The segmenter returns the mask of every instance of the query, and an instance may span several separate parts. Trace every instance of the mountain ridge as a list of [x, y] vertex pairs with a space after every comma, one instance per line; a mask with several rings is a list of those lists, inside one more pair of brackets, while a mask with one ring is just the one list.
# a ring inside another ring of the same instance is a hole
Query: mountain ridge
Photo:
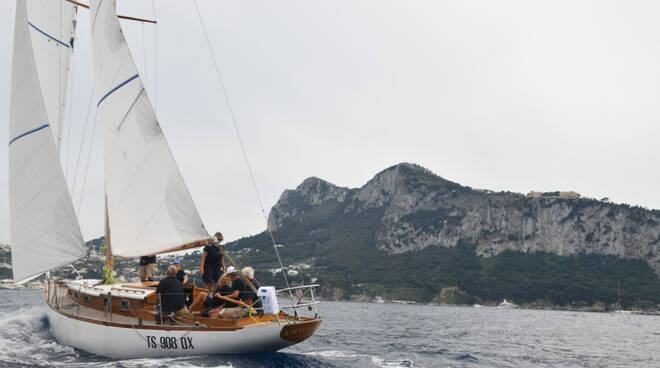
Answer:
[[[643, 260], [660, 274], [660, 253], [657, 246], [660, 242], [660, 212], [640, 208], [583, 198], [562, 198], [554, 196], [532, 197], [514, 193], [477, 190], [446, 180], [417, 165], [405, 163], [386, 168], [359, 189], [341, 188], [319, 178], [308, 178], [294, 191], [285, 191], [269, 215], [268, 220], [269, 230], [276, 231], [288, 220], [305, 213], [309, 209], [331, 200], [347, 204], [343, 212], [359, 214], [373, 208], [384, 208], [376, 235], [376, 247], [391, 253], [404, 253], [436, 245], [452, 247], [463, 241], [477, 245], [477, 255], [486, 257], [499, 254], [506, 250], [529, 252], [539, 251], [559, 255], [593, 254], [612, 255], [622, 258]], [[291, 197], [296, 197], [299, 202], [291, 202]]]
[[[622, 280], [631, 303], [656, 309], [660, 302], [658, 245], [660, 241], [660, 211], [578, 197], [574, 192], [553, 192], [530, 195], [474, 189], [445, 179], [418, 165], [404, 163], [392, 166], [380, 172], [360, 188], [344, 188], [315, 177], [307, 178], [295, 189], [285, 191], [268, 216], [268, 228], [283, 247], [278, 248], [282, 258], [313, 265], [315, 273], [308, 275], [322, 283], [323, 294], [341, 298], [379, 295], [393, 299], [407, 299], [423, 301], [441, 300], [442, 289], [456, 287], [467, 295], [462, 301], [496, 301], [505, 298], [524, 303], [563, 305], [567, 303], [617, 303], [617, 280]], [[230, 243], [228, 249], [241, 253], [243, 261], [258, 265], [262, 268], [274, 267], [265, 255], [273, 251], [269, 236], [265, 232]]]

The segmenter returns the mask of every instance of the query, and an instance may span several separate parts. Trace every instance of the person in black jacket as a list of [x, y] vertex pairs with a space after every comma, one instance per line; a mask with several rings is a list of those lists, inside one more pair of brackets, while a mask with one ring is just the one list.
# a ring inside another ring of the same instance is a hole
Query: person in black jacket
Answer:
[[191, 314], [186, 306], [184, 296], [183, 286], [180, 281], [176, 278], [177, 269], [174, 265], [170, 265], [167, 269], [166, 273], [167, 277], [160, 281], [155, 292], [160, 294], [160, 307], [161, 313], [167, 315], [174, 312], [174, 318], [185, 316]]
[[219, 296], [227, 296], [232, 293], [231, 286], [231, 280], [227, 275], [223, 275], [220, 280], [220, 284], [213, 294], [213, 300], [205, 302], [205, 305], [213, 305], [202, 312], [202, 316], [206, 316], [217, 319], [221, 316], [223, 308], [229, 308], [236, 307], [237, 305], [229, 301], [219, 298]]
[[[237, 270], [233, 266], [229, 266], [227, 270], [228, 274], [232, 281], [231, 290], [233, 291], [227, 297], [241, 301], [244, 305], [251, 306], [257, 297], [253, 290], [250, 287], [239, 275]], [[248, 308], [237, 306], [239, 307], [225, 308], [219, 312], [221, 312], [220, 318], [239, 318], [248, 315]], [[250, 267], [246, 267], [241, 272], [257, 289], [259, 285], [256, 279], [254, 279], [254, 270]]]
[[[191, 311], [195, 309], [195, 307], [203, 303], [207, 308], [216, 308], [221, 306], [232, 307], [236, 306], [232, 302], [227, 302], [221, 299], [216, 297], [216, 293], [222, 296], [227, 296], [232, 293], [231, 280], [228, 275], [224, 274], [219, 281], [218, 286], [213, 293], [207, 293], [203, 291], [198, 294], [196, 298], [190, 306]], [[201, 314], [204, 315], [205, 313]]]

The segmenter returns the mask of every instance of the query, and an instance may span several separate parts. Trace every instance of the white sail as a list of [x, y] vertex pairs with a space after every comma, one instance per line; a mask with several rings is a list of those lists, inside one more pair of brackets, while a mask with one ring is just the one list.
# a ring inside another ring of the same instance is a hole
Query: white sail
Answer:
[[43, 101], [58, 152], [60, 152], [60, 146], [66, 94], [70, 63], [70, 59], [73, 47], [73, 37], [75, 29], [76, 10], [73, 4], [63, 0], [31, 0], [26, 2], [27, 21], [37, 74], [42, 93]]
[[[54, 140], [52, 124], [47, 106], [53, 94], [65, 94], [42, 85], [39, 70], [47, 70], [46, 63], [59, 63], [57, 59], [37, 60], [38, 55], [57, 54], [56, 49], [67, 48], [63, 43], [53, 41], [46, 44], [34, 40], [33, 34], [34, 26], [41, 28], [35, 23], [41, 16], [31, 18], [30, 10], [36, 14], [42, 11], [27, 5], [25, 0], [17, 0], [12, 76], [9, 134], [9, 147], [10, 221], [13, 275], [16, 282], [24, 281], [53, 268], [68, 264], [84, 256], [86, 252], [79, 226], [58, 158], [58, 150]], [[34, 49], [33, 40], [41, 47], [55, 48], [38, 54]], [[44, 38], [50, 37], [43, 33]]]
[[154, 253], [207, 237], [207, 233], [168, 146], [138, 73], [123, 34], [111, 0], [90, 2], [90, 7], [97, 105], [97, 122], [101, 130], [105, 165], [107, 203], [112, 254], [122, 256], [136, 256]]

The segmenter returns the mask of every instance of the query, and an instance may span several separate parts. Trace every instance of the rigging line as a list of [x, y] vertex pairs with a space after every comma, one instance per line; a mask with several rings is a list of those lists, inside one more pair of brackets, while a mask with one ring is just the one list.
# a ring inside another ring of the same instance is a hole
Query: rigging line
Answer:
[[[85, 172], [83, 179], [79, 202], [77, 212], [77, 214], [80, 214], [81, 207], [84, 195], [88, 174], [89, 166], [91, 161], [92, 151], [94, 144], [95, 132], [98, 124], [93, 124], [91, 139], [87, 157], [87, 162]], [[95, 113], [94, 121], [96, 121], [96, 115]]]
[[[71, 117], [73, 113], [73, 105], [74, 91], [75, 85], [74, 78], [76, 54], [75, 51], [72, 51], [70, 67], [69, 80], [69, 98], [66, 100], [70, 102], [66, 105], [68, 108], [68, 115], [65, 109], [65, 114], [67, 118], [64, 124], [64, 127], [67, 132], [67, 136], [66, 143], [67, 141], [66, 153], [64, 156], [64, 164], [65, 172], [68, 172], [69, 168], [69, 161], [71, 150]], [[77, 26], [74, 32], [73, 39], [75, 40], [77, 30]]]
[[[194, 2], [197, 13], [202, 29], [215, 69], [221, 91], [228, 109], [235, 133], [238, 139], [244, 159], [246, 163], [253, 187], [263, 216], [267, 225], [267, 217], [251, 166], [247, 154], [244, 144], [242, 140], [234, 112], [228, 96], [220, 70], [219, 66], [212, 48], [201, 13], [199, 9], [197, 0], [194, 0]], [[290, 287], [276, 244], [272, 231], [267, 226], [266, 229], [269, 235], [279, 263], [287, 288]], [[293, 294], [289, 289], [289, 294], [293, 300]]]
[[142, 39], [143, 53], [143, 68], [144, 74], [143, 72], [144, 85], [148, 84], [147, 62], [147, 51], [146, 46], [145, 35], [144, 22], [141, 22]]
[[74, 179], [73, 181], [73, 185], [71, 190], [72, 196], [75, 191], [76, 186], [78, 177], [78, 171], [84, 145], [84, 141], [89, 123], [89, 119], [91, 108], [93, 104], [94, 86], [92, 84], [92, 89], [90, 93], [90, 99], [89, 97], [88, 107], [85, 120], [85, 125], [83, 130], [83, 134], [81, 140], [77, 161], [73, 175]]
[[[58, 114], [57, 139], [57, 154], [59, 159], [61, 151], [61, 142], [62, 122], [63, 118], [62, 113], [62, 106], [63, 102], [62, 97], [62, 52], [61, 48], [58, 48], [58, 61], [59, 65], [58, 72]], [[58, 38], [62, 40], [62, 1], [59, 4], [59, 31]]]
[[[158, 22], [154, 26], [154, 80], [153, 78], [154, 84], [154, 108], [157, 113], [158, 99], [158, 83], [157, 85], [158, 77], [158, 40], [157, 36], [158, 32]], [[158, 21], [157, 17], [156, 12], [155, 0], [150, 1], [152, 4], [153, 20]]]

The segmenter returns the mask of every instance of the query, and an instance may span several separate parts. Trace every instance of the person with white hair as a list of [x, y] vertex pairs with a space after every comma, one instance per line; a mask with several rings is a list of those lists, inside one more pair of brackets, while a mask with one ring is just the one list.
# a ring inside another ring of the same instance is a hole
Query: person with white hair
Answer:
[[167, 277], [160, 281], [155, 292], [160, 294], [160, 309], [162, 314], [167, 314], [174, 313], [175, 318], [187, 315], [190, 313], [185, 303], [184, 292], [182, 283], [176, 278], [177, 270], [176, 266], [170, 265], [165, 272]]
[[[227, 269], [235, 272], [228, 272], [230, 277], [232, 280], [232, 287], [233, 293], [227, 296], [236, 299], [250, 305], [256, 300], [256, 293], [244, 281], [238, 274], [234, 268], [231, 266]], [[253, 268], [248, 266], [242, 269], [241, 272], [258, 290], [259, 286], [258, 281], [254, 277], [254, 272]]]
[[[251, 296], [245, 291], [250, 288], [245, 283], [239, 275], [234, 266], [229, 266], [227, 269], [227, 274], [231, 280], [231, 294], [225, 296], [226, 297], [240, 301], [243, 306], [252, 306], [252, 298], [245, 298]], [[248, 314], [246, 308], [239, 306], [234, 307], [227, 307], [220, 310], [216, 313], [209, 313], [210, 318], [217, 318], [228, 319], [244, 317]], [[240, 272], [247, 272], [253, 277], [253, 269], [249, 267]]]
[[[244, 275], [254, 287], [254, 288], [258, 290], [260, 286], [259, 282], [255, 279], [254, 274], [254, 268], [247, 266], [242, 269], [241, 271]], [[248, 286], [250, 285], [245, 285], [244, 296], [246, 300], [251, 300], [248, 304], [252, 304], [258, 300], [256, 293]]]

